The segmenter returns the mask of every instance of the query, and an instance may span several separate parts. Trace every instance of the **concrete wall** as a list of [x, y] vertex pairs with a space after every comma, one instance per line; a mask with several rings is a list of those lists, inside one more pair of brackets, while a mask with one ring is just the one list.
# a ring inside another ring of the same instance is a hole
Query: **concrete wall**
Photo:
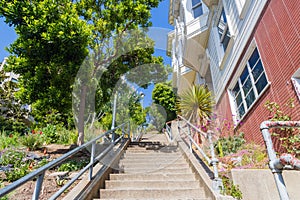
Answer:
[[[243, 200], [280, 200], [278, 192], [276, 186], [275, 181], [271, 172], [269, 169], [239, 169], [237, 170], [232, 170], [231, 172], [234, 183], [238, 185], [243, 195]], [[290, 200], [300, 200], [300, 171], [284, 171], [283, 174], [290, 198]]]

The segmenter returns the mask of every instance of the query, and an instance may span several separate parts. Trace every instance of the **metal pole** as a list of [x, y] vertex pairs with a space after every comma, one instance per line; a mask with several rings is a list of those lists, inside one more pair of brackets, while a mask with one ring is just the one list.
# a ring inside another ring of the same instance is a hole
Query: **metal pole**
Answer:
[[275, 166], [275, 160], [277, 159], [275, 151], [273, 148], [273, 145], [271, 137], [268, 128], [269, 130], [268, 121], [266, 121], [261, 124], [261, 131], [263, 135], [264, 140], [267, 148], [267, 151], [270, 162], [269, 161], [269, 166], [273, 174], [280, 197], [281, 200], [288, 200], [290, 199], [284, 182], [282, 174], [282, 170]]
[[[189, 147], [191, 154], [192, 152], [192, 140], [190, 137], [189, 142]], [[188, 130], [188, 134], [191, 138], [192, 137], [190, 127], [189, 125], [187, 126]]]
[[34, 194], [33, 192], [32, 200], [37, 200], [39, 199], [39, 195], [41, 190], [44, 176], [45, 172], [41, 173], [43, 174], [38, 175], [37, 181], [35, 187]]
[[[96, 143], [95, 140], [92, 144], [91, 152], [90, 163], [93, 164], [94, 163], [95, 151], [95, 147]], [[92, 164], [89, 170], [89, 181], [91, 181], [93, 177], [93, 166]]]
[[[116, 128], [115, 127], [116, 113], [117, 96], [117, 92], [115, 92], [114, 96], [113, 109], [112, 124], [111, 130], [112, 129]], [[115, 138], [115, 133], [113, 130], [112, 137], [112, 142], [114, 142]]]
[[223, 186], [222, 179], [219, 178], [218, 173], [218, 169], [217, 165], [219, 161], [215, 156], [214, 145], [212, 141], [212, 132], [210, 131], [208, 131], [208, 139], [210, 147], [211, 155], [211, 163], [210, 163], [213, 167], [214, 176], [213, 185], [213, 189], [219, 193], [223, 188]]

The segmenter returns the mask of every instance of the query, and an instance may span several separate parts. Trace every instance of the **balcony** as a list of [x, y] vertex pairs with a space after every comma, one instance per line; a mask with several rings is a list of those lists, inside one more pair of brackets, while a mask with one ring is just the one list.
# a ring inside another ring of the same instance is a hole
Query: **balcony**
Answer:
[[185, 66], [181, 66], [180, 69], [180, 73], [179, 80], [178, 84], [179, 83], [177, 87], [178, 87], [178, 94], [182, 93], [184, 91], [189, 88], [194, 84], [196, 76], [196, 72], [190, 68]]
[[[209, 12], [205, 13], [199, 17], [189, 22], [186, 26], [186, 34], [187, 32], [184, 48], [184, 59], [183, 63], [187, 66], [196, 71], [201, 72], [201, 71], [206, 72], [207, 70], [208, 65], [204, 64], [203, 66], [203, 59], [207, 60], [206, 59], [206, 50], [205, 50], [208, 42], [209, 34], [209, 28], [208, 26], [210, 17]], [[206, 69], [201, 69], [204, 68]], [[205, 75], [204, 73], [203, 76]]]

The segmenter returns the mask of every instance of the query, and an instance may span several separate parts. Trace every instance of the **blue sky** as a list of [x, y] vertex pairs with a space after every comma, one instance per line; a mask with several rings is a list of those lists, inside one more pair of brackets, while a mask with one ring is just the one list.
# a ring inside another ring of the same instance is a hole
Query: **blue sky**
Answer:
[[[169, 0], [163, 0], [159, 5], [159, 7], [152, 10], [151, 12], [152, 16], [151, 20], [154, 28], [151, 28], [149, 36], [156, 41], [155, 52], [155, 56], [163, 56], [165, 64], [171, 64], [171, 59], [166, 56], [167, 33], [174, 28], [168, 24], [168, 16]], [[3, 58], [10, 54], [4, 49], [11, 44], [17, 37], [17, 36], [13, 28], [4, 23], [4, 18], [0, 18], [0, 62], [2, 62]], [[150, 86], [148, 90], [143, 90], [139, 89], [139, 91], [143, 91], [145, 93], [144, 102], [144, 106], [149, 106], [151, 103], [151, 92], [154, 86]]]

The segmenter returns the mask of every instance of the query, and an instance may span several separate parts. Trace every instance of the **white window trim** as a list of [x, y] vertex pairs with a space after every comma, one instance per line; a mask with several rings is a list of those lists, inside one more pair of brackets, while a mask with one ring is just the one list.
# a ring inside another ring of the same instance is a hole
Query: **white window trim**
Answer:
[[[194, 19], [198, 18], [199, 17], [204, 14], [203, 7], [203, 5], [202, 0], [200, 0], [197, 4], [193, 5], [192, 6], [192, 14]], [[202, 8], [202, 14], [196, 17], [195, 18], [194, 9], [195, 9], [200, 6], [201, 6]]]
[[[212, 29], [212, 32], [214, 39], [216, 42], [217, 49], [216, 49], [219, 60], [218, 63], [219, 68], [221, 71], [224, 67], [226, 59], [227, 60], [229, 53], [232, 49], [234, 45], [235, 40], [235, 36], [233, 33], [233, 32], [230, 27], [231, 27], [231, 22], [229, 17], [226, 13], [226, 8], [223, 6], [222, 1], [220, 1], [218, 7], [215, 17], [214, 25]], [[226, 50], [224, 51], [223, 45], [219, 35], [218, 28], [218, 23], [222, 13], [222, 10], [223, 8], [226, 16], [227, 24], [227, 29], [229, 29], [230, 35], [230, 39], [227, 46]]]
[[[246, 53], [240, 65], [238, 66], [243, 66], [238, 69], [229, 86], [227, 90], [229, 98], [230, 106], [233, 117], [234, 122], [236, 125], [237, 126], [247, 115], [259, 100], [260, 99], [263, 94], [264, 96], [265, 91], [270, 87], [271, 83], [268, 78], [264, 65], [263, 61], [260, 57], [264, 70], [267, 81], [267, 84], [260, 94], [258, 95], [255, 88], [255, 94], [256, 98], [248, 109], [244, 106], [245, 110], [245, 112], [243, 116], [239, 118], [237, 109], [233, 94], [231, 90], [232, 90], [239, 79], [245, 67], [248, 67], [247, 63], [253, 52], [256, 47], [258, 51], [260, 56], [262, 56], [261, 55], [257, 46], [256, 45], [255, 40], [253, 40], [251, 44], [250, 44]], [[243, 97], [243, 102], [245, 101]]]
[[300, 68], [299, 68], [292, 77], [291, 80], [293, 84], [294, 88], [300, 102]]
[[243, 2], [240, 1], [242, 0], [235, 0], [235, 3], [239, 14], [239, 18], [241, 19], [245, 19], [244, 18], [249, 8], [251, 1], [252, 0], [243, 0]]

